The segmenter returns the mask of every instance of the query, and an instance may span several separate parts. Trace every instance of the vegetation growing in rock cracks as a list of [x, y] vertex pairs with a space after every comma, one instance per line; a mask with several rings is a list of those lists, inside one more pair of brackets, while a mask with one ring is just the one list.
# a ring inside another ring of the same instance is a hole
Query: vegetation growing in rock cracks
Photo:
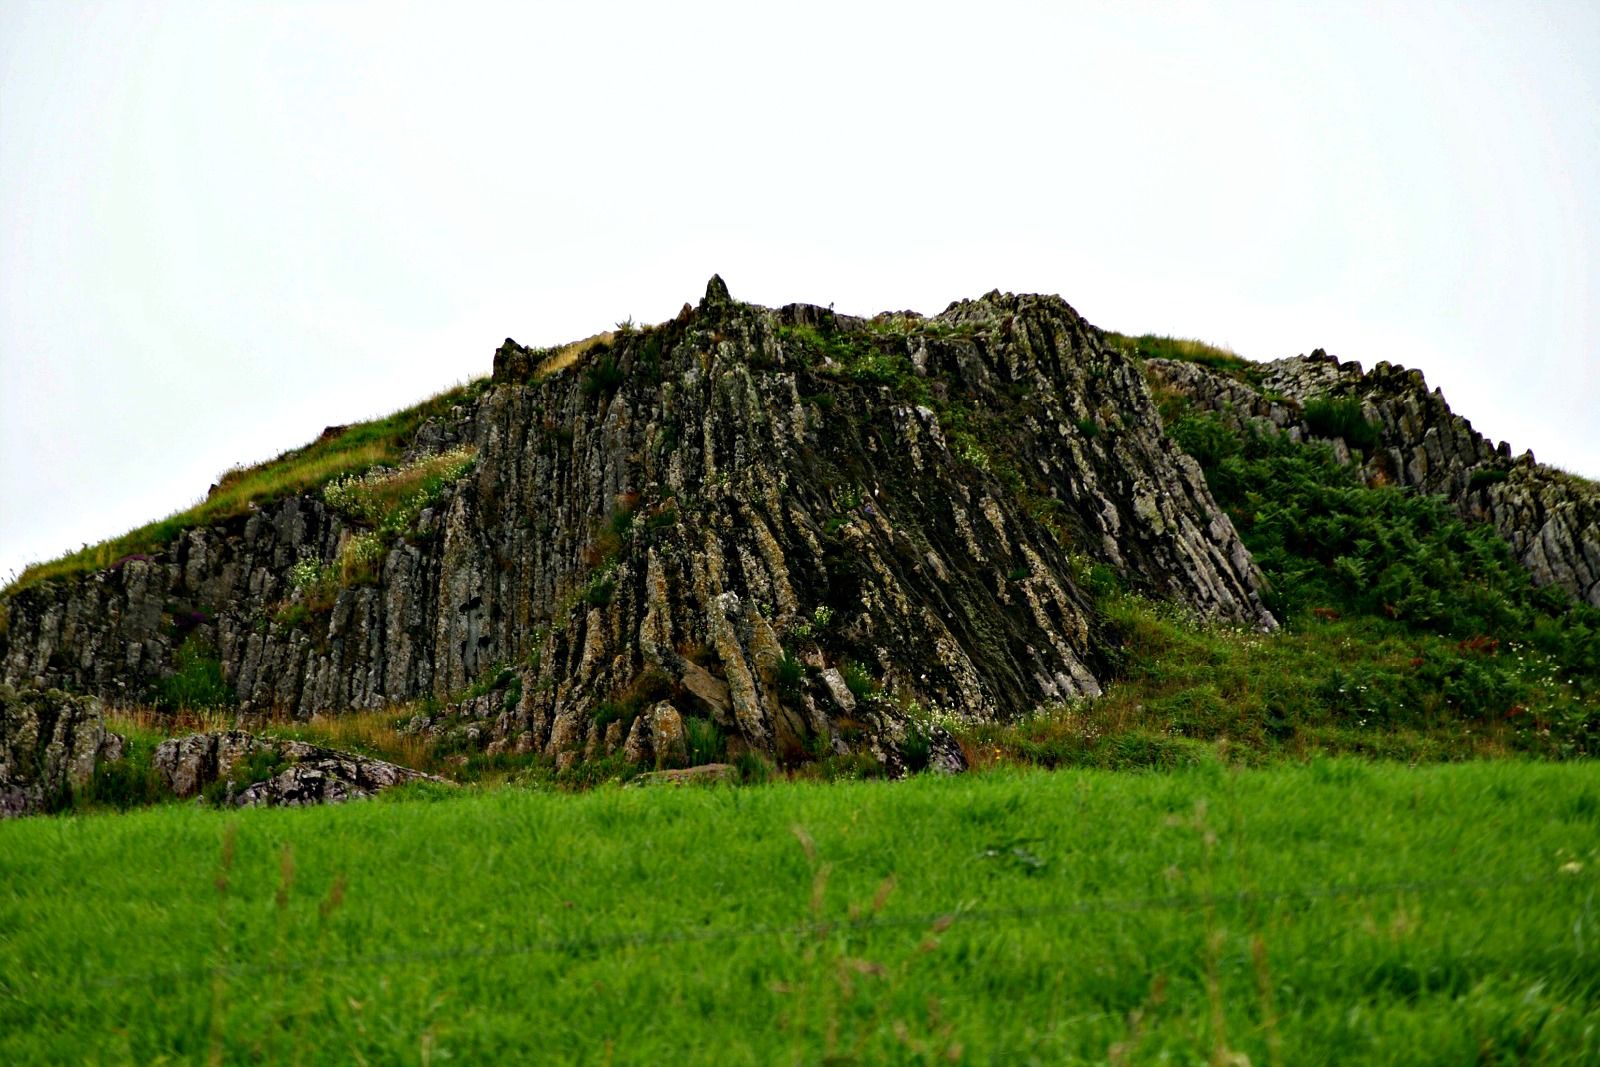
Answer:
[[330, 482], [322, 490], [324, 499], [338, 511], [371, 527], [384, 537], [394, 537], [409, 528], [424, 509], [436, 502], [444, 489], [471, 469], [477, 452], [471, 446], [461, 446], [444, 452], [423, 457], [396, 467], [377, 467], [359, 475], [345, 475]]
[[161, 679], [157, 687], [156, 708], [167, 711], [187, 711], [221, 707], [233, 703], [234, 694], [223, 678], [220, 663], [208, 642], [192, 633], [182, 641], [173, 656], [173, 673]]

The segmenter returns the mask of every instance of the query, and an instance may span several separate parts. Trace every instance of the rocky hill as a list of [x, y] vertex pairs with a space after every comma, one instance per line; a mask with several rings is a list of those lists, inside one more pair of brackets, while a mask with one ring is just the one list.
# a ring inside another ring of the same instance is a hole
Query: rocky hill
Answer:
[[769, 309], [738, 302], [715, 277], [701, 301], [665, 324], [618, 329], [563, 348], [532, 350], [508, 340], [495, 355], [493, 377], [380, 424], [329, 428], [318, 441], [253, 471], [230, 473], [201, 508], [25, 576], [5, 595], [4, 680], [130, 701], [231, 703], [247, 714], [309, 715], [416, 701], [417, 730], [469, 719], [477, 743], [569, 761], [616, 750], [643, 761], [709, 722], [740, 746], [786, 760], [862, 747], [892, 765], [908, 723], [1015, 718], [1045, 704], [1101, 692], [1115, 653], [1091, 591], [1099, 574], [1207, 617], [1273, 630], [1260, 571], [1195, 464], [1164, 432], [1156, 404], [1171, 401], [1292, 436], [1328, 438], [1364, 464], [1367, 476], [1448, 495], [1464, 513], [1494, 521], [1536, 579], [1600, 604], [1595, 487], [1488, 446], [1412, 373], [1381, 365], [1369, 374], [1317, 354], [1232, 374], [1126, 352], [1057, 298], [993, 293], [926, 318], [909, 312], [857, 319], [805, 304]]
[[[306, 714], [420, 698], [477, 699], [499, 738], [561, 754], [579, 752], [618, 730], [644, 705], [671, 700], [682, 714], [707, 716], [754, 748], [778, 754], [888, 733], [911, 704], [962, 718], [1012, 717], [1044, 702], [1099, 692], [1104, 660], [1082, 574], [1098, 563], [1208, 614], [1270, 628], [1256, 569], [1192, 463], [1163, 436], [1140, 371], [1058, 298], [987, 295], [926, 319], [908, 313], [858, 320], [802, 304], [771, 310], [736, 302], [716, 278], [698, 305], [652, 329], [625, 328], [568, 349], [535, 352], [508, 341], [495, 356], [494, 378], [420, 426], [395, 467], [318, 490], [260, 502], [224, 522], [179, 530], [170, 542], [89, 573], [29, 584], [9, 596], [5, 677], [125, 699], [145, 698], [207, 654], [242, 709]], [[413, 516], [389, 506], [386, 482], [452, 454], [472, 461]]]
[[1152, 385], [1183, 398], [1194, 408], [1215, 414], [1234, 427], [1250, 426], [1287, 433], [1296, 440], [1325, 440], [1359, 461], [1369, 483], [1399, 485], [1447, 498], [1462, 517], [1489, 522], [1509, 544], [1536, 584], [1555, 586], [1590, 604], [1600, 606], [1600, 486], [1535, 461], [1531, 452], [1513, 458], [1509, 443], [1492, 444], [1449, 407], [1439, 390], [1429, 390], [1421, 372], [1381, 361], [1365, 374], [1358, 362], [1342, 362], [1320, 350], [1251, 367], [1247, 379], [1195, 363], [1153, 358], [1144, 364]]

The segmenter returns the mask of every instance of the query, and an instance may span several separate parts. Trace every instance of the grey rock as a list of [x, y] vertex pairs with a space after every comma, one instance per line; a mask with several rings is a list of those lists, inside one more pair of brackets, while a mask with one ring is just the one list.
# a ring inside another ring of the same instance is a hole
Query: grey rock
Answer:
[[688, 761], [687, 739], [682, 718], [670, 702], [660, 702], [646, 713], [649, 725], [650, 744], [658, 766], [667, 767], [681, 766]]
[[651, 738], [651, 732], [643, 716], [637, 716], [632, 723], [623, 747], [624, 758], [635, 764], [647, 764], [654, 760], [654, 751]]
[[394, 786], [420, 780], [443, 783], [443, 779], [380, 760], [295, 741], [257, 736], [245, 731], [233, 730], [193, 734], [164, 741], [156, 748], [152, 762], [169, 790], [179, 797], [195, 797], [213, 783], [234, 776], [242, 761], [261, 753], [271, 758], [264, 762], [275, 770], [260, 781], [231, 783], [224, 802], [236, 806], [290, 806], [336, 802], [367, 797]]
[[854, 696], [849, 689], [840, 671], [835, 667], [827, 667], [820, 672], [820, 677], [829, 695], [841, 711], [849, 713], [854, 711], [856, 704]]
[[100, 762], [122, 759], [124, 739], [106, 729], [99, 699], [70, 695], [57, 690], [19, 689], [0, 683], [0, 819], [43, 812], [69, 799], [72, 790], [86, 786]]

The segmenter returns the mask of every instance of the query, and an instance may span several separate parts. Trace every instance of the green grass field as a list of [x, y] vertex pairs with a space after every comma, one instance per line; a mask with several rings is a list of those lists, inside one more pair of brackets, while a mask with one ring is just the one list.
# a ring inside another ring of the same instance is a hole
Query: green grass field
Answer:
[[229, 812], [170, 805], [127, 814], [36, 818], [0, 826], [0, 1062], [479, 1063], [1243, 1063], [1595, 1063], [1600, 1053], [1600, 778], [1592, 764], [1501, 761], [1425, 767], [1321, 760], [1240, 771], [1214, 763], [1175, 773], [1001, 771], [944, 779], [679, 790], [603, 789], [575, 796], [506, 788], [446, 796], [425, 792], [338, 808]]

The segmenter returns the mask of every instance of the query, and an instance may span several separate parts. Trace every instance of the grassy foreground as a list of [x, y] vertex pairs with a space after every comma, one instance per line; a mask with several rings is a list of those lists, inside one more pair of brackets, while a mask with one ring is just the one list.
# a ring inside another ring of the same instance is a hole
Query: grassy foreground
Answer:
[[40, 818], [0, 826], [0, 1061], [35, 1062], [249, 1062], [882, 1063], [1247, 1062], [1256, 1063], [1593, 1063], [1600, 1054], [1600, 778], [1591, 764], [1478, 763], [1417, 768], [1345, 760], [1243, 770], [1211, 764], [1172, 774], [998, 772], [961, 778], [668, 791], [604, 789], [576, 796], [504, 789], [318, 809], [234, 812], [170, 806], [116, 816]]

